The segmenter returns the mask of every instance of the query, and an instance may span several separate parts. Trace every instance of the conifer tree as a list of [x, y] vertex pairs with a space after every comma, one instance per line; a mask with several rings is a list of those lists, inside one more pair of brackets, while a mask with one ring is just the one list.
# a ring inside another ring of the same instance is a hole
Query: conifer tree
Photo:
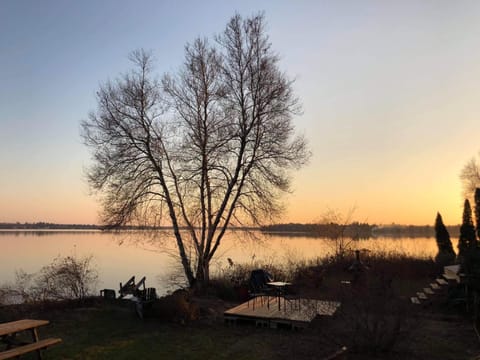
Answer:
[[469, 200], [467, 198], [464, 203], [464, 207], [462, 224], [460, 228], [460, 235], [458, 244], [459, 256], [461, 257], [465, 256], [466, 252], [471, 249], [476, 247], [476, 242], [477, 242], [476, 238], [475, 229], [473, 222], [472, 216], [472, 212]]
[[444, 224], [440, 213], [437, 213], [435, 224], [435, 228], [436, 238], [438, 248], [438, 252], [436, 256], [435, 261], [440, 264], [445, 265], [452, 263], [454, 260], [456, 255], [455, 255], [448, 231]]
[[476, 188], [475, 191], [474, 197], [475, 207], [475, 217], [476, 229], [477, 237], [480, 238], [480, 188]]

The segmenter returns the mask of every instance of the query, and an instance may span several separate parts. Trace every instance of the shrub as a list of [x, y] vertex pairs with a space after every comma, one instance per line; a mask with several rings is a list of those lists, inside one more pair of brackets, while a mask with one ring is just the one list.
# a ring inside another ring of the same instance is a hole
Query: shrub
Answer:
[[339, 315], [343, 325], [342, 331], [344, 342], [352, 351], [365, 354], [380, 354], [392, 351], [399, 340], [408, 333], [408, 326], [406, 313], [408, 304], [401, 300], [394, 290], [391, 276], [381, 271], [371, 273], [367, 271], [362, 274], [362, 280], [355, 284], [342, 295], [342, 308]]
[[37, 273], [29, 274], [22, 270], [16, 271], [14, 284], [3, 285], [0, 292], [2, 296], [4, 303], [28, 303], [52, 300], [83, 299], [95, 293], [98, 280], [98, 272], [93, 263], [93, 255], [81, 257], [73, 256], [59, 257], [55, 258], [52, 263], [43, 267]]
[[199, 318], [199, 307], [191, 300], [191, 291], [181, 289], [175, 291], [170, 295], [160, 298], [154, 301], [151, 311], [151, 316], [164, 320], [184, 324]]
[[92, 265], [93, 256], [79, 257], [74, 256], [60, 257], [55, 258], [51, 264], [43, 267], [40, 271], [37, 281], [37, 285], [47, 299], [59, 300], [70, 299], [82, 299], [92, 294], [95, 290], [96, 285], [98, 281], [98, 272]]

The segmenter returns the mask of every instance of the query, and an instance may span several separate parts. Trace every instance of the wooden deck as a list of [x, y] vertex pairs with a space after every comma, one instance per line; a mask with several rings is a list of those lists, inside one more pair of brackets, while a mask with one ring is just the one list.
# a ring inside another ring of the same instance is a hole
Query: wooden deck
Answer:
[[224, 317], [225, 321], [234, 323], [238, 320], [246, 320], [253, 321], [258, 325], [273, 327], [275, 328], [279, 324], [286, 324], [295, 327], [306, 327], [317, 315], [326, 316], [333, 316], [341, 304], [338, 302], [299, 298], [287, 298], [272, 296], [259, 296], [224, 312]]

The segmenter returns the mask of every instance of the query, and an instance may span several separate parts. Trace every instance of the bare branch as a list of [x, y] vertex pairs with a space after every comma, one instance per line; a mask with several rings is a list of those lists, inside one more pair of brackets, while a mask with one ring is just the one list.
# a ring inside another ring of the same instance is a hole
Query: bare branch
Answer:
[[[304, 138], [295, 135], [292, 119], [300, 110], [298, 99], [293, 95], [292, 81], [278, 69], [278, 57], [272, 50], [265, 28], [264, 16], [259, 15], [244, 19], [235, 14], [212, 46], [207, 39], [200, 38], [185, 46], [185, 61], [176, 73], [164, 75], [160, 83], [153, 78], [152, 54], [139, 50], [132, 53], [133, 70], [114, 81], [101, 86], [97, 94], [98, 107], [81, 126], [84, 142], [92, 149], [93, 164], [87, 175], [92, 188], [103, 195], [104, 222], [113, 225], [132, 223], [141, 215], [156, 218], [151, 211], [167, 212], [174, 230], [180, 257], [191, 286], [197, 280], [203, 282], [209, 279], [209, 264], [231, 222], [257, 225], [277, 214], [283, 209], [279, 200], [281, 193], [290, 191], [289, 170], [298, 168], [306, 163], [310, 155]], [[195, 254], [187, 255], [187, 246], [194, 245]], [[180, 232], [182, 226], [187, 228], [187, 232]]]

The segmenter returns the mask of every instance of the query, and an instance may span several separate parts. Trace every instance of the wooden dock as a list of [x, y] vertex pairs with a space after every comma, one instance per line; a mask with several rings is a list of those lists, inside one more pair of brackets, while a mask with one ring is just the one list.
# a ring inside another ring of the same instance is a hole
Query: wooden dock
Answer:
[[288, 298], [273, 296], [259, 296], [250, 300], [224, 312], [224, 318], [226, 322], [235, 323], [239, 320], [245, 320], [255, 322], [256, 325], [275, 328], [280, 324], [286, 324], [294, 328], [305, 327], [317, 316], [333, 316], [339, 307], [341, 303], [333, 301], [328, 301], [300, 298]]

